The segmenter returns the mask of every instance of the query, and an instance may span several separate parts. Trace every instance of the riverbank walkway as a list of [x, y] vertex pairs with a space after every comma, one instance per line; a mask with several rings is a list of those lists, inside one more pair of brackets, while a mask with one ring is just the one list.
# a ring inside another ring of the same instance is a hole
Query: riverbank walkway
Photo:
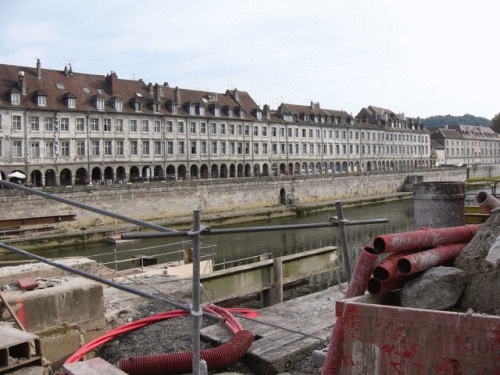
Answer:
[[[241, 360], [256, 372], [263, 375], [280, 373], [285, 371], [297, 361], [302, 359], [316, 349], [326, 347], [335, 322], [335, 302], [344, 297], [344, 291], [347, 285], [343, 283], [340, 289], [337, 285], [321, 291], [258, 310], [261, 316], [255, 318], [249, 318], [237, 317], [244, 329], [251, 331], [255, 336], [255, 341]], [[212, 325], [201, 330], [201, 336], [204, 341], [208, 341], [215, 345], [219, 345], [229, 340], [231, 335], [223, 325]]]

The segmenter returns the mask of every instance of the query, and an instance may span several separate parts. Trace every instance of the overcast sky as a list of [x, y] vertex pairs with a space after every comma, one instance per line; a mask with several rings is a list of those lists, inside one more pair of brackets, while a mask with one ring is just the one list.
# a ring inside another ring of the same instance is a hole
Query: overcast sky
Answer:
[[498, 20], [500, 5], [499, 1], [397, 0], [261, 1], [113, 0], [0, 0], [0, 63], [34, 67], [39, 57], [43, 68], [62, 69], [70, 62], [74, 71], [102, 75], [115, 71], [119, 78], [136, 79], [189, 89], [223, 92], [235, 88], [248, 92], [261, 107], [266, 103], [275, 109], [283, 102], [308, 106], [311, 101], [318, 102], [322, 108], [344, 110], [356, 115], [362, 107], [374, 105], [413, 117], [425, 117], [450, 114], [459, 116], [468, 113], [490, 119], [500, 111], [499, 89], [500, 85], [498, 54]]

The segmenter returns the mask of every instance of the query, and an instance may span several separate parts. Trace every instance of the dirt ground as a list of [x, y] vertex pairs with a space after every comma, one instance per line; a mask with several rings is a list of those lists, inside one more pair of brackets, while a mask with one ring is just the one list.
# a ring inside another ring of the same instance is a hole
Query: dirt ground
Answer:
[[[124, 358], [132, 356], [176, 352], [188, 351], [192, 350], [192, 321], [190, 317], [172, 318], [171, 319], [157, 323], [122, 336], [104, 345], [96, 354], [111, 363], [116, 364], [118, 360]], [[292, 365], [288, 372], [289, 375], [320, 374], [320, 370], [314, 367], [310, 355]], [[209, 371], [209, 374], [220, 374], [226, 372], [232, 372], [244, 375], [261, 375], [254, 372], [246, 365], [241, 360], [227, 367], [217, 370]], [[135, 320], [156, 314], [165, 311], [164, 306], [159, 306], [154, 303], [150, 303], [142, 306], [133, 318]], [[204, 318], [202, 324], [203, 327], [213, 323], [213, 321]], [[201, 349], [207, 349], [211, 347], [209, 344], [201, 341]]]

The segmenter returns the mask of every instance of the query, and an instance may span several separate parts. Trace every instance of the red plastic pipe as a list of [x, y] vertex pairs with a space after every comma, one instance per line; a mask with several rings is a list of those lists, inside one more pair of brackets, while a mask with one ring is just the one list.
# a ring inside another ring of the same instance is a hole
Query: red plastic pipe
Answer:
[[[348, 298], [363, 295], [367, 288], [367, 284], [377, 260], [378, 256], [377, 252], [372, 248], [368, 247], [364, 247], [361, 251], [346, 292], [344, 298]], [[334, 328], [332, 332], [331, 340], [322, 370], [322, 375], [335, 375], [339, 373], [342, 362], [343, 351], [344, 331], [342, 317], [337, 317]]]
[[[133, 357], [123, 359], [118, 362], [118, 368], [130, 375], [159, 375], [180, 373], [184, 373], [192, 371], [192, 364], [193, 352], [180, 352], [178, 353], [172, 353]], [[242, 330], [235, 334], [230, 340], [215, 348], [200, 351], [200, 357], [206, 361], [209, 370], [227, 366], [242, 356], [246, 352], [253, 342], [254, 336], [250, 331]]]
[[379, 253], [389, 253], [405, 251], [421, 250], [434, 247], [434, 246], [469, 242], [479, 229], [480, 224], [475, 225], [469, 225], [445, 228], [441, 228], [433, 229], [429, 228], [411, 232], [383, 235], [375, 238], [373, 248]]
[[483, 192], [478, 193], [476, 197], [475, 198], [475, 202], [483, 209], [488, 213], [491, 214], [493, 210], [500, 207], [500, 201], [499, 201], [492, 195], [483, 191]]
[[388, 256], [378, 264], [376, 266], [373, 270], [373, 277], [381, 281], [384, 281], [395, 276], [399, 273], [397, 265], [399, 260], [405, 256], [409, 255], [409, 252], [402, 253], [393, 253]]
[[435, 248], [409, 255], [403, 256], [397, 263], [397, 267], [400, 273], [408, 275], [433, 267], [444, 264], [458, 256], [467, 244], [465, 242], [460, 244], [456, 244], [444, 246], [439, 246]]
[[378, 295], [379, 294], [384, 294], [390, 291], [399, 287], [408, 279], [408, 275], [397, 274], [391, 278], [382, 281], [375, 278], [371, 278], [368, 282], [367, 288], [369, 293]]
[[366, 290], [367, 284], [369, 280], [378, 258], [378, 255], [373, 248], [369, 247], [363, 247], [361, 251], [350, 281], [347, 288], [344, 298], [349, 298], [357, 296], [363, 295]]

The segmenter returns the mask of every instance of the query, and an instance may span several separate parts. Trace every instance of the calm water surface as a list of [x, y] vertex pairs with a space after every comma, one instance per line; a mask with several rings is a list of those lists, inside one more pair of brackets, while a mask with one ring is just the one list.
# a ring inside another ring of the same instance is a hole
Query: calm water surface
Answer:
[[[292, 230], [273, 232], [249, 233], [213, 236], [204, 236], [203, 241], [203, 246], [207, 246], [203, 253], [213, 252], [215, 264], [271, 252], [273, 256], [285, 255], [330, 245], [340, 246], [339, 228], [322, 228], [320, 229]], [[416, 230], [413, 214], [413, 199], [367, 206], [344, 209], [344, 218], [351, 220], [388, 219], [389, 223], [358, 226], [350, 226], [346, 228], [348, 241], [351, 251], [357, 253], [361, 247], [372, 245], [374, 237], [383, 234]], [[138, 242], [116, 245], [97, 243], [64, 247], [51, 250], [33, 251], [40, 255], [50, 258], [73, 256], [90, 256], [101, 262], [109, 262], [115, 259], [115, 254], [102, 255], [117, 251], [116, 260], [131, 258], [132, 253], [124, 251], [131, 249], [140, 249], [137, 254], [154, 255], [171, 252], [177, 253], [159, 257], [159, 262], [177, 260], [181, 257], [179, 252], [185, 245], [173, 245], [166, 250], [163, 246], [167, 243], [179, 243], [183, 238], [173, 238], [171, 239], [156, 239], [142, 240]], [[333, 211], [324, 211], [319, 213], [314, 213], [304, 217], [292, 217], [261, 221], [251, 223], [244, 225], [238, 223], [237, 227], [296, 224], [322, 222], [328, 221], [330, 217], [337, 214]], [[7, 254], [2, 256], [3, 260], [21, 259], [19, 256]]]

